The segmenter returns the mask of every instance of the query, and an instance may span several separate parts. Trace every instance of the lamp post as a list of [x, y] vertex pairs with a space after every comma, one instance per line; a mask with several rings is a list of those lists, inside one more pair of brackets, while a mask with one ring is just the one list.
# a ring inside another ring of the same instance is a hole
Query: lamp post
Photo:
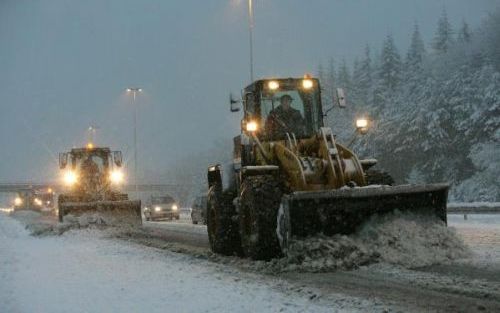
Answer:
[[253, 31], [254, 25], [253, 6], [253, 2], [252, 0], [248, 0], [248, 12], [249, 32], [249, 39], [250, 59], [250, 75], [251, 81], [252, 83], [254, 79], [253, 64]]
[[132, 93], [133, 97], [134, 115], [134, 175], [135, 193], [137, 198], [138, 196], [138, 178], [137, 171], [138, 173], [137, 158], [137, 114], [138, 110], [137, 108], [136, 101], [137, 93], [143, 92], [142, 91], [142, 89], [137, 87], [130, 87], [126, 89], [127, 93]]

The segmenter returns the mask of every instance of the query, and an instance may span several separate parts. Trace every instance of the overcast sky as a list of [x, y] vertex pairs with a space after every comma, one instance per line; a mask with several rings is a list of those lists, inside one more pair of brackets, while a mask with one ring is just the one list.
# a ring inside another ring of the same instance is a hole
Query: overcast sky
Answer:
[[[216, 140], [228, 140], [239, 132], [240, 115], [228, 113], [228, 95], [230, 91], [239, 92], [249, 81], [248, 57], [247, 0], [180, 0], [176, 1], [90, 0], [0, 0], [0, 182], [54, 179], [57, 173], [57, 153], [85, 143], [88, 125], [98, 126], [97, 143], [123, 150], [126, 158], [132, 156], [133, 110], [131, 99], [123, 91], [128, 86], [141, 86], [145, 92], [138, 97], [139, 115], [139, 162], [143, 170], [160, 172], [186, 155], [203, 153]], [[488, 13], [499, 6], [499, 0], [255, 0], [255, 76], [301, 76], [307, 72], [315, 72], [320, 62], [326, 63], [329, 58], [352, 60], [354, 56], [361, 55], [367, 43], [377, 50], [386, 34], [392, 33], [401, 52], [406, 50], [414, 23], [418, 22], [427, 44], [432, 39], [438, 18], [445, 6], [453, 26], [458, 26], [464, 18], [474, 29]]]

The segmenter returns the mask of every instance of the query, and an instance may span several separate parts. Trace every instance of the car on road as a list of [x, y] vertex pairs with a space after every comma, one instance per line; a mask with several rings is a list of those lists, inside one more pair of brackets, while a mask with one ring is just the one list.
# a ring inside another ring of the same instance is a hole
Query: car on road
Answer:
[[174, 198], [168, 195], [162, 196], [152, 196], [148, 201], [144, 210], [144, 214], [146, 221], [166, 220], [164, 219], [172, 220], [174, 219], [179, 220], [180, 216], [179, 209], [178, 205]]
[[191, 210], [191, 215], [192, 223], [195, 224], [202, 224], [206, 225], [207, 221], [206, 217], [207, 211], [207, 196], [203, 195], [205, 196], [200, 196], [195, 198], [192, 205]]

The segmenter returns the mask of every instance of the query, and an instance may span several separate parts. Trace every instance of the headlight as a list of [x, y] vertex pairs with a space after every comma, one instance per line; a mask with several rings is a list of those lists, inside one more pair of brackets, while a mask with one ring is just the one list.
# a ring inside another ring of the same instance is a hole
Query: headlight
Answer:
[[42, 201], [40, 199], [36, 198], [34, 200], [35, 205], [40, 206], [42, 205]]
[[268, 88], [271, 90], [277, 90], [279, 87], [279, 83], [276, 81], [269, 81], [268, 84]]
[[20, 197], [16, 197], [14, 201], [15, 206], [19, 206], [22, 205], [23, 201]]
[[368, 131], [369, 122], [368, 119], [364, 118], [361, 118], [356, 120], [356, 127], [358, 132], [362, 134], [366, 134]]
[[313, 86], [313, 80], [309, 79], [305, 79], [302, 81], [302, 85], [304, 89], [311, 89]]
[[246, 130], [250, 132], [254, 132], [257, 131], [258, 127], [257, 123], [255, 121], [251, 121], [246, 124]]
[[65, 184], [70, 186], [76, 183], [77, 182], [77, 178], [76, 174], [72, 171], [68, 171], [64, 173], [64, 182]]
[[161, 211], [161, 207], [159, 206], [157, 206], [153, 209], [155, 209], [155, 212], [157, 212]]
[[178, 209], [178, 207], [175, 203], [173, 206], [172, 204], [172, 209], [173, 211], [177, 211]]
[[118, 170], [115, 170], [110, 173], [110, 179], [112, 183], [117, 184], [122, 183], [124, 179], [124, 175], [122, 171]]
[[366, 128], [368, 125], [368, 120], [364, 118], [361, 118], [356, 120], [356, 127], [359, 128]]

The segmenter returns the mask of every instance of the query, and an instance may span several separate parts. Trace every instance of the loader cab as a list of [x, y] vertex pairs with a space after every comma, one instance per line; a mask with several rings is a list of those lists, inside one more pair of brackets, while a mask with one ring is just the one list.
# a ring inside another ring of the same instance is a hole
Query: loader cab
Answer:
[[120, 169], [122, 164], [122, 155], [120, 151], [112, 151], [106, 147], [98, 147], [88, 146], [84, 148], [74, 148], [69, 152], [61, 153], [59, 156], [60, 169], [64, 171], [63, 178], [65, 185], [70, 187], [79, 185], [86, 182], [90, 179], [98, 177], [104, 184], [112, 183], [117, 185], [123, 181], [123, 174]]
[[[242, 132], [254, 132], [260, 139], [269, 141], [280, 140], [284, 140], [288, 136], [295, 135], [298, 139], [312, 137], [323, 125], [323, 116], [321, 102], [320, 87], [318, 79], [307, 77], [303, 78], [269, 79], [258, 80], [244, 89], [243, 99], [244, 111], [244, 117], [242, 121]], [[290, 99], [289, 108], [283, 109], [284, 106], [283, 99]], [[277, 114], [280, 117], [276, 120]], [[275, 130], [279, 127], [279, 131]]]

